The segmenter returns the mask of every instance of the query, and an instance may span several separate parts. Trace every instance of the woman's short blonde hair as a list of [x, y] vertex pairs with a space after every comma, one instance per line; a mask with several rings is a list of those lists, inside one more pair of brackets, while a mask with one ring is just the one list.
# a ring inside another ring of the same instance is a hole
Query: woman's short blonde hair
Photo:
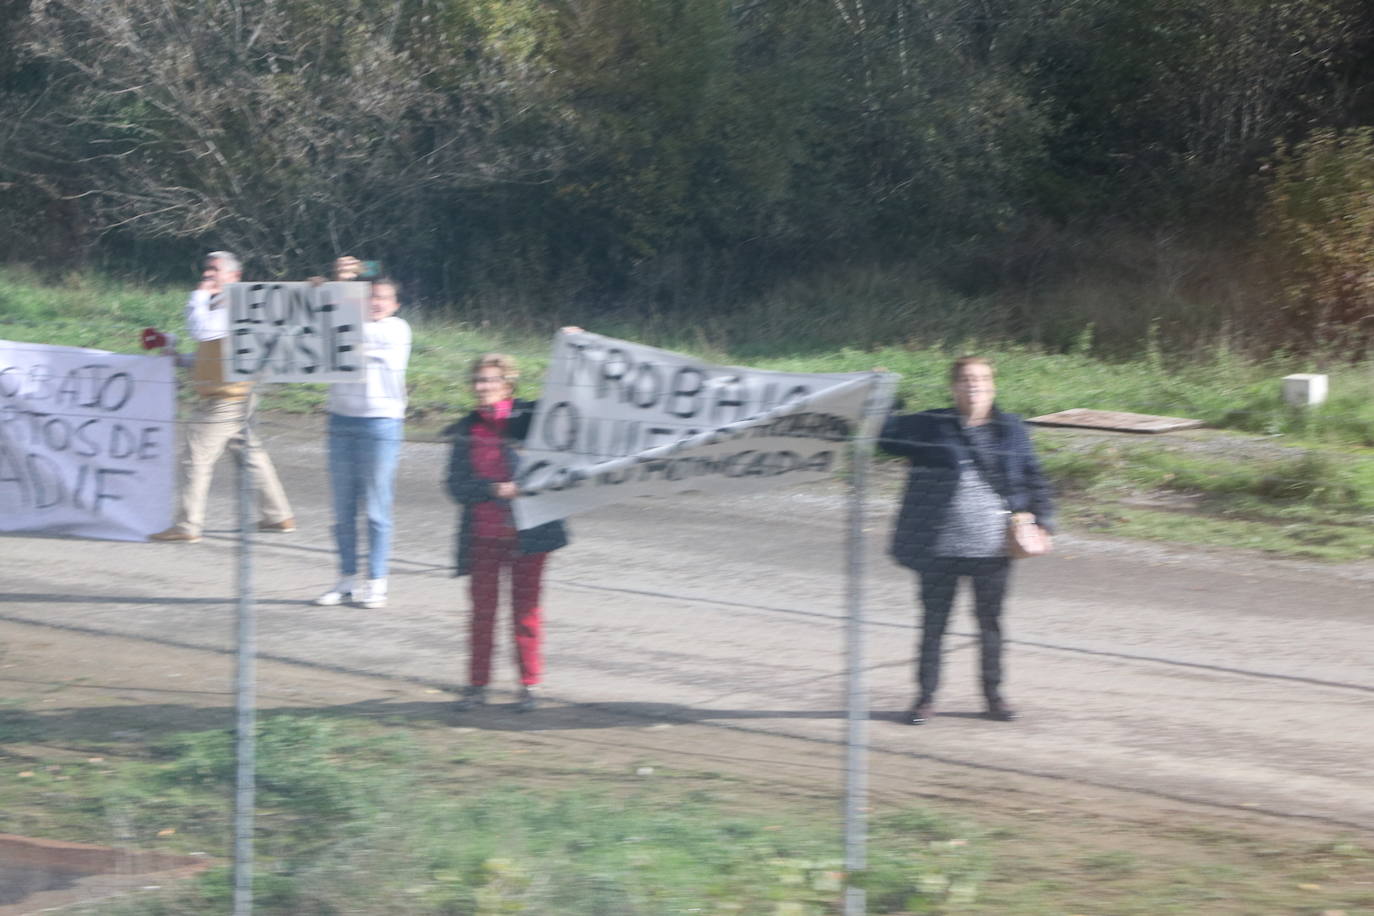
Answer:
[[975, 355], [967, 355], [954, 360], [949, 369], [949, 381], [951, 385], [957, 382], [962, 371], [965, 367], [973, 365], [982, 365], [987, 367], [990, 373], [995, 373], [994, 366], [988, 358]]
[[515, 358], [507, 354], [497, 353], [486, 353], [477, 357], [471, 365], [469, 374], [470, 378], [475, 378], [481, 370], [491, 368], [499, 369], [504, 379], [513, 385], [519, 378], [519, 370]]

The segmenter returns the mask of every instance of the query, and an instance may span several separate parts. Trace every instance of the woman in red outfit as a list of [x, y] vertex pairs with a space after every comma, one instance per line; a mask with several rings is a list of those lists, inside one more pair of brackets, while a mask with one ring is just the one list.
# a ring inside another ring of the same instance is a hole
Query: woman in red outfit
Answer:
[[517, 708], [523, 712], [535, 707], [542, 672], [540, 596], [546, 553], [567, 544], [566, 530], [561, 520], [517, 532], [510, 507], [516, 495], [515, 474], [518, 462], [514, 446], [527, 437], [536, 404], [513, 397], [518, 371], [512, 358], [503, 354], [485, 354], [473, 362], [470, 375], [478, 407], [444, 432], [454, 439], [447, 476], [448, 493], [461, 505], [456, 576], [470, 575], [471, 613], [469, 683], [457, 705], [463, 710], [486, 703], [499, 586], [504, 572], [510, 579], [515, 654], [522, 686]]

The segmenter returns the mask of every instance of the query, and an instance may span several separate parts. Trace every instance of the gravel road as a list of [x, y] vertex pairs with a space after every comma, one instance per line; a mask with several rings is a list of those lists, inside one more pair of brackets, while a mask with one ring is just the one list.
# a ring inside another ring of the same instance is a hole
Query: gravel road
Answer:
[[[1068, 793], [1116, 790], [1156, 799], [1362, 829], [1374, 828], [1374, 670], [1374, 564], [1330, 568], [1219, 551], [1186, 551], [1064, 535], [1056, 557], [1019, 563], [1008, 608], [1008, 694], [1025, 716], [1012, 724], [978, 718], [975, 629], [966, 609], [952, 622], [942, 715], [924, 728], [905, 727], [895, 716], [910, 702], [916, 615], [912, 577], [884, 557], [896, 480], [880, 473], [868, 521], [865, 587], [873, 749], [887, 768], [908, 760], [913, 783], [926, 767], [959, 768], [984, 787], [1026, 778], [1058, 781]], [[711, 725], [723, 746], [752, 734], [834, 743], [844, 731], [845, 489], [838, 483], [726, 500], [699, 495], [613, 507], [573, 520], [574, 543], [551, 561], [547, 601], [550, 708], [530, 714], [524, 728], [587, 727], [589, 707], [649, 721]], [[254, 572], [262, 653], [276, 659], [453, 687], [463, 680], [465, 589], [447, 571], [455, 513], [438, 486], [446, 449], [438, 443], [408, 442], [403, 455], [391, 606], [383, 610], [313, 608], [305, 602], [333, 581], [321, 424], [277, 417], [263, 425], [301, 524], [299, 532], [255, 541]], [[232, 645], [237, 554], [227, 462], [215, 483], [208, 536], [199, 544], [137, 544], [16, 536], [0, 537], [0, 618], [183, 646], [226, 649]], [[497, 710], [471, 715], [472, 725], [496, 724]], [[496, 687], [514, 687], [508, 663]]]

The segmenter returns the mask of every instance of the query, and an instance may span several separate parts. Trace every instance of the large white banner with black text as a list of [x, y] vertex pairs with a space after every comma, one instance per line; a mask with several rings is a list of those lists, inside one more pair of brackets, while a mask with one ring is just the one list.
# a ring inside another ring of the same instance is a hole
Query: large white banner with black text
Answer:
[[[876, 429], [863, 426], [870, 397], [888, 399], [895, 378], [882, 373], [802, 374], [713, 365], [684, 355], [584, 332], [557, 334], [553, 354], [517, 475], [521, 495], [513, 506], [521, 529], [626, 498], [688, 491], [729, 492], [829, 478], [841, 464], [848, 442], [856, 435], [875, 435]], [[867, 418], [875, 424], [887, 403], [868, 410]]]
[[140, 540], [170, 525], [175, 477], [175, 385], [172, 357], [115, 354], [99, 350], [0, 340], [0, 530], [55, 533], [121, 540]]

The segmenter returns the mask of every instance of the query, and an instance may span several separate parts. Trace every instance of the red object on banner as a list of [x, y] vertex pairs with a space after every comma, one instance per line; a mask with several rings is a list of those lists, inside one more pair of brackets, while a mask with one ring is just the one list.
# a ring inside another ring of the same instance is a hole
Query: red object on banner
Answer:
[[142, 346], [145, 350], [161, 349], [169, 345], [167, 335], [153, 327], [149, 327], [142, 330], [140, 339]]

